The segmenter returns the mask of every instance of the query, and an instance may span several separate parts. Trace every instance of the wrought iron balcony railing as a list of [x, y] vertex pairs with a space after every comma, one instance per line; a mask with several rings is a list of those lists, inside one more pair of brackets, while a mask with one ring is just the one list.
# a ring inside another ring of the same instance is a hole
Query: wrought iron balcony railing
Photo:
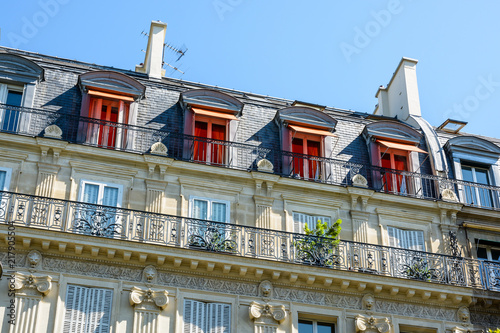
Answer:
[[92, 236], [119, 239], [159, 245], [220, 253], [244, 257], [264, 259], [275, 261], [371, 274], [482, 289], [500, 292], [500, 263], [472, 259], [347, 241], [334, 242], [330, 239], [299, 234], [224, 223], [215, 222], [127, 209], [6, 192], [0, 192], [0, 224], [11, 224], [19, 226]]
[[248, 144], [191, 136], [180, 133], [141, 127], [37, 109], [16, 107], [0, 104], [0, 131], [33, 136], [41, 136], [47, 126], [55, 124], [62, 129], [61, 139], [73, 143], [136, 153], [148, 153], [155, 142], [162, 142], [168, 148], [168, 156], [180, 160], [228, 168], [244, 170], [255, 170], [259, 161], [264, 158], [272, 162], [274, 168], [273, 173], [286, 177], [336, 185], [349, 186], [355, 185], [353, 178], [360, 173], [367, 181], [366, 187], [381, 192], [424, 199], [440, 200], [444, 189], [453, 192], [460, 202], [470, 206], [500, 210], [500, 187], [475, 183], [406, 171], [395, 170], [360, 164], [328, 158], [299, 154]]

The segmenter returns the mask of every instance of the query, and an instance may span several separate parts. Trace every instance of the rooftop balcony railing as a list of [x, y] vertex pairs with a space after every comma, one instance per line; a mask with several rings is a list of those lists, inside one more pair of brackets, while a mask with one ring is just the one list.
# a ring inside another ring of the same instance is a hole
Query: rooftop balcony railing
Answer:
[[141, 211], [6, 192], [0, 192], [0, 223], [37, 229], [42, 229], [97, 237], [109, 238], [238, 256], [320, 267], [327, 269], [339, 270], [467, 287], [500, 292], [500, 263], [465, 258], [347, 241], [332, 242], [332, 239], [258, 228]]
[[43, 136], [46, 128], [50, 125], [56, 125], [62, 129], [61, 139], [73, 143], [135, 153], [149, 153], [153, 144], [161, 141], [168, 149], [168, 156], [175, 159], [215, 166], [249, 171], [257, 169], [257, 162], [263, 159], [269, 160], [274, 166], [273, 173], [286, 177], [342, 186], [360, 186], [354, 179], [356, 175], [361, 175], [366, 181], [366, 187], [379, 192], [424, 199], [442, 200], [443, 190], [450, 190], [463, 204], [475, 207], [500, 210], [500, 187], [446, 178], [414, 172], [389, 169], [316, 156], [299, 154], [249, 144], [191, 136], [180, 133], [112, 122], [43, 110], [9, 106], [0, 104], [0, 131], [31, 136]]

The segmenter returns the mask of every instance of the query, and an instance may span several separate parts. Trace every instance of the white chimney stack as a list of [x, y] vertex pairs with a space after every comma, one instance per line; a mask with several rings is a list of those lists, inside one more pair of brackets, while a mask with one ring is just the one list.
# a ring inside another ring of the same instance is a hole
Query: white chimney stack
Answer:
[[147, 47], [144, 63], [140, 65], [136, 65], [135, 72], [146, 73], [150, 78], [161, 79], [165, 74], [165, 70], [162, 68], [164, 44], [166, 32], [167, 24], [159, 21], [152, 21], [150, 29]]

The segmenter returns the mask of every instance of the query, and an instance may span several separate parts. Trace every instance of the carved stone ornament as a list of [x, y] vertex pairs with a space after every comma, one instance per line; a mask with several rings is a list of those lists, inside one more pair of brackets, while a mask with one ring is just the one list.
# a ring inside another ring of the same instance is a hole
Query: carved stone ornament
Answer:
[[460, 321], [464, 323], [469, 323], [470, 321], [470, 312], [468, 308], [464, 306], [461, 306], [457, 311], [457, 316], [459, 320]]
[[257, 162], [257, 170], [261, 172], [268, 172], [272, 173], [274, 171], [274, 167], [272, 163], [268, 160], [266, 159], [262, 159]]
[[150, 265], [148, 266], [146, 266], [143, 271], [143, 282], [150, 283], [155, 283], [158, 274], [156, 269], [154, 266]]
[[455, 192], [450, 189], [443, 189], [441, 193], [442, 199], [442, 200], [452, 202], [457, 202], [459, 201], [455, 193]]
[[63, 133], [61, 129], [61, 128], [54, 124], [46, 127], [44, 131], [44, 137], [59, 139], [62, 139], [62, 135]]
[[446, 332], [457, 333], [476, 333], [483, 332], [485, 331], [479, 330], [471, 330], [467, 328], [459, 327], [456, 326], [448, 330], [446, 330]]
[[162, 310], [167, 306], [168, 302], [168, 292], [165, 290], [157, 290], [149, 289], [145, 290], [137, 287], [133, 287], [130, 293], [129, 299], [131, 306], [141, 305], [144, 307], [150, 307], [154, 305]]
[[362, 301], [363, 309], [370, 311], [374, 308], [375, 304], [375, 299], [373, 295], [371, 294], [367, 294], [363, 296]]
[[27, 264], [28, 268], [35, 269], [40, 268], [40, 265], [42, 261], [42, 256], [40, 252], [36, 250], [31, 250], [27, 255]]
[[360, 174], [357, 174], [353, 176], [352, 181], [354, 186], [363, 187], [368, 187], [368, 182], [366, 178]]
[[50, 292], [52, 285], [50, 276], [36, 276], [32, 274], [28, 275], [17, 272], [15, 274], [14, 290], [18, 293], [23, 293], [30, 296], [36, 296], [40, 294], [46, 295]]
[[163, 156], [167, 156], [168, 154], [168, 149], [164, 144], [160, 142], [155, 142], [151, 147], [151, 154], [159, 155]]
[[377, 333], [390, 333], [392, 325], [388, 318], [375, 318], [372, 316], [368, 318], [358, 314], [355, 318], [355, 322], [356, 332]]
[[276, 324], [276, 322], [279, 324], [285, 320], [286, 316], [286, 311], [284, 305], [271, 305], [267, 303], [265, 304], [260, 304], [256, 302], [252, 302], [250, 305], [249, 312], [250, 319], [257, 323], [266, 324]]
[[259, 285], [259, 297], [260, 295], [263, 299], [264, 300], [269, 300], [273, 298], [273, 286], [271, 282], [267, 280], [263, 280]]

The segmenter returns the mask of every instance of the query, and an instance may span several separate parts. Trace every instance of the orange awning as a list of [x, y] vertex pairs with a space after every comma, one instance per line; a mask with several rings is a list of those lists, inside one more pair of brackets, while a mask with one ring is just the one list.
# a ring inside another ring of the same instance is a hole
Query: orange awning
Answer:
[[133, 102], [134, 100], [132, 97], [128, 96], [121, 95], [110, 93], [93, 90], [90, 90], [89, 89], [88, 94], [94, 96], [98, 96], [108, 98], [121, 100], [129, 102]]
[[213, 117], [221, 118], [231, 120], [237, 120], [237, 118], [232, 114], [221, 112], [213, 111], [199, 108], [191, 107], [192, 110], [195, 114]]
[[288, 126], [295, 131], [303, 133], [313, 134], [325, 136], [336, 136], [336, 135], [326, 130], [320, 129], [312, 128], [289, 124]]
[[413, 151], [421, 153], [427, 154], [427, 152], [415, 146], [409, 144], [399, 143], [389, 141], [381, 140], [377, 140], [378, 143], [388, 148], [403, 150], [409, 151]]

